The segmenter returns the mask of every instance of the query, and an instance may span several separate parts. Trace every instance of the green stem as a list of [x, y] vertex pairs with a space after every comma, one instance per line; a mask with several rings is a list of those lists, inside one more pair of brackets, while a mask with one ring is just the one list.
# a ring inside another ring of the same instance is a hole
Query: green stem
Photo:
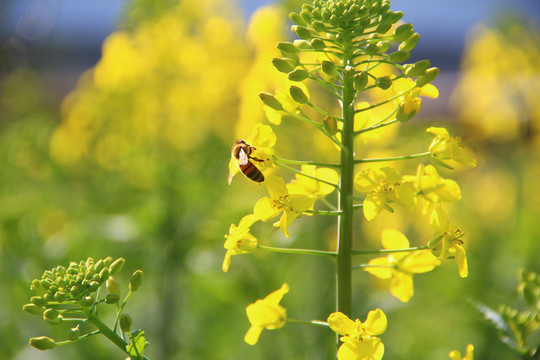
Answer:
[[333, 252], [324, 251], [320, 250], [301, 249], [281, 248], [266, 246], [257, 244], [257, 248], [262, 250], [281, 253], [295, 254], [306, 255], [313, 255], [329, 257], [334, 258], [337, 254]]
[[304, 213], [320, 215], [327, 215], [338, 216], [342, 214], [342, 212], [338, 210], [305, 210]]
[[378, 254], [391, 253], [410, 252], [420, 250], [425, 250], [429, 248], [428, 246], [418, 246], [420, 247], [415, 247], [400, 249], [390, 249], [368, 250], [354, 250], [352, 251], [353, 255], [365, 255]]
[[113, 330], [115, 333], [119, 322], [119, 318], [126, 304], [132, 293], [131, 290], [130, 290], [123, 301], [121, 305], [118, 309], [115, 319]]
[[420, 158], [432, 156], [430, 152], [424, 152], [426, 153], [422, 153], [410, 155], [401, 156], [384, 158], [362, 159], [355, 160], [355, 164], [364, 163], [380, 162], [393, 161], [406, 160]]
[[324, 163], [320, 162], [308, 161], [296, 160], [292, 160], [275, 157], [274, 156], [274, 160], [277, 162], [294, 165], [312, 165], [322, 167], [336, 168], [340, 168], [341, 166], [340, 164]]
[[109, 328], [106, 324], [102, 322], [100, 318], [90, 311], [89, 310], [86, 314], [88, 318], [88, 322], [92, 323], [99, 331], [124, 352], [129, 355], [126, 349], [128, 344], [117, 334]]
[[365, 264], [362, 264], [358, 265], [352, 266], [352, 270], [366, 268], [372, 267], [377, 268], [395, 268], [395, 266], [393, 265], [381, 265], [383, 264], [377, 265]]
[[[353, 204], [354, 174], [354, 117], [355, 113], [354, 106], [356, 95], [353, 84], [353, 72], [343, 71], [343, 90], [342, 109], [343, 127], [341, 132], [342, 142], [341, 154], [340, 158], [341, 162], [340, 191], [338, 202], [338, 209], [343, 213], [339, 216], [338, 225], [337, 266], [337, 279], [336, 286], [337, 304], [336, 311], [340, 312], [351, 317], [352, 307], [352, 251], [353, 229], [353, 217], [354, 213]], [[342, 63], [348, 65], [353, 58], [352, 51], [352, 41], [349, 37], [343, 44], [344, 51], [342, 59]]]
[[328, 323], [323, 321], [317, 320], [304, 320], [287, 318], [287, 322], [290, 323], [298, 324], [313, 325], [321, 326], [325, 327], [329, 327]]

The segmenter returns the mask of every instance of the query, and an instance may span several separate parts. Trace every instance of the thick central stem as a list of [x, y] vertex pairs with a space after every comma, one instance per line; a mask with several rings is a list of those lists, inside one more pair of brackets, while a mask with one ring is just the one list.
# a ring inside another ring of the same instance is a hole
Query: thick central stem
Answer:
[[[353, 73], [352, 69], [345, 69], [343, 77], [342, 111], [343, 125], [341, 136], [343, 147], [341, 151], [341, 161], [340, 192], [338, 208], [341, 212], [339, 218], [338, 237], [337, 260], [337, 311], [341, 312], [348, 316], [351, 316], [352, 303], [352, 250], [353, 228], [353, 199], [354, 177], [354, 111], [355, 91], [353, 85]], [[344, 65], [348, 63], [349, 56], [348, 51], [345, 51], [343, 61]]]

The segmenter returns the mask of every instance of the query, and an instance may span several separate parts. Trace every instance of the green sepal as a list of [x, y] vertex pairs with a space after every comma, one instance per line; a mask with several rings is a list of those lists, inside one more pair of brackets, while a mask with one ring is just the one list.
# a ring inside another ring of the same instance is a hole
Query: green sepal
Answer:
[[409, 51], [413, 50], [416, 46], [420, 38], [420, 35], [417, 33], [415, 33], [406, 40], [407, 41], [402, 42], [398, 48], [400, 50], [404, 50]]
[[38, 315], [43, 315], [43, 313], [45, 310], [46, 309], [42, 306], [38, 306], [32, 303], [28, 304], [26, 304], [21, 308], [25, 311], [31, 314]]
[[322, 39], [318, 38], [313, 38], [311, 41], [311, 46], [316, 50], [324, 50], [325, 46], [326, 46], [324, 41]]
[[307, 96], [303, 91], [302, 89], [296, 86], [292, 85], [289, 89], [290, 94], [293, 99], [297, 102], [301, 104], [305, 104], [309, 102], [309, 100]]
[[411, 55], [409, 51], [403, 50], [398, 50], [389, 55], [388, 60], [396, 63], [400, 63], [409, 59]]
[[337, 127], [337, 122], [334, 117], [330, 115], [326, 115], [324, 118], [323, 125], [324, 130], [329, 134], [332, 135], [336, 134], [338, 130]]
[[403, 113], [404, 106], [402, 105], [401, 105], [398, 110], [397, 115], [396, 113], [396, 118], [399, 122], [403, 122], [402, 123], [407, 121], [414, 117], [417, 113], [417, 111], [416, 110], [406, 114]]
[[122, 313], [124, 314], [121, 314], [119, 319], [120, 329], [125, 333], [129, 332], [132, 330], [132, 326], [133, 322], [131, 316], [128, 314]]
[[425, 74], [416, 79], [416, 83], [418, 87], [421, 87], [434, 81], [437, 76], [438, 76], [440, 69], [436, 67], [433, 67], [425, 71]]
[[309, 73], [307, 70], [303, 69], [296, 69], [288, 73], [288, 78], [289, 80], [299, 82], [304, 80], [308, 78], [309, 77]]
[[288, 73], [294, 69], [294, 67], [287, 58], [273, 58], [272, 61], [273, 66], [280, 72], [284, 73]]
[[403, 24], [397, 27], [394, 33], [394, 40], [400, 42], [402, 42], [406, 40], [412, 35], [413, 35], [413, 25], [409, 23], [405, 24]]
[[264, 92], [260, 92], [259, 95], [260, 99], [262, 100], [264, 104], [277, 111], [279, 111], [283, 109], [282, 104], [271, 94]]
[[294, 12], [290, 12], [292, 13], [289, 13], [289, 17], [294, 23], [298, 25], [304, 26], [306, 25], [305, 21], [302, 16]]
[[318, 20], [313, 20], [311, 23], [312, 28], [316, 31], [319, 32], [327, 32], [327, 29], [324, 23]]
[[404, 70], [404, 74], [409, 77], [415, 77], [424, 75], [426, 71], [429, 67], [431, 65], [429, 60], [422, 60], [412, 64], [408, 64], [403, 66]]
[[35, 337], [30, 339], [29, 341], [29, 345], [39, 350], [46, 350], [53, 349], [56, 345], [55, 341], [52, 339], [48, 337], [43, 336], [41, 337]]
[[385, 90], [391, 87], [392, 83], [392, 81], [390, 77], [388, 76], [384, 76], [376, 79], [375, 83], [377, 87], [382, 88], [380, 89]]
[[300, 39], [309, 40], [312, 38], [312, 34], [311, 33], [307, 28], [303, 26], [293, 25], [291, 29]]
[[281, 51], [283, 55], [285, 53], [294, 54], [295, 54], [299, 52], [299, 50], [293, 43], [289, 42], [278, 42], [277, 46], [276, 44], [277, 49]]
[[368, 79], [368, 75], [366, 71], [362, 71], [362, 72], [354, 76], [354, 86], [357, 91], [360, 91], [364, 89], [367, 85]]
[[134, 292], [138, 290], [142, 284], [143, 280], [143, 272], [140, 270], [136, 270], [133, 274], [130, 280], [129, 284], [129, 288], [131, 292]]
[[118, 302], [120, 298], [119, 294], [115, 294], [113, 293], [111, 294], [107, 294], [105, 298], [105, 303], [108, 304], [114, 304], [118, 303]]
[[337, 69], [335, 63], [331, 61], [325, 60], [323, 60], [321, 64], [322, 71], [326, 74], [330, 76], [335, 76], [337, 73]]

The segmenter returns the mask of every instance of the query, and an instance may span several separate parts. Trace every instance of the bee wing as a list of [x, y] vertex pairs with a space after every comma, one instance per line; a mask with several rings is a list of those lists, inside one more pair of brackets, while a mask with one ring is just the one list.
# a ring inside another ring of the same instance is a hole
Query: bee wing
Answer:
[[244, 149], [240, 149], [238, 163], [238, 165], [242, 166], [248, 164], [249, 160], [249, 158]]

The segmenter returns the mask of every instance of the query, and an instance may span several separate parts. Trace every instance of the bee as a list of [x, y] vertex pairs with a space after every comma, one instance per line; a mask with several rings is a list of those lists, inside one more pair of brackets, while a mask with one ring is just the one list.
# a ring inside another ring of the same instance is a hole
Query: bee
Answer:
[[[261, 162], [266, 160], [261, 160], [250, 156], [253, 150], [256, 150], [256, 148], [246, 143], [246, 141], [242, 139], [237, 140], [232, 148], [231, 153], [232, 156], [236, 161], [240, 169], [245, 176], [251, 180], [256, 182], [260, 182], [264, 181], [264, 176], [260, 170], [255, 166], [251, 160], [257, 161]], [[232, 180], [233, 174], [230, 172], [228, 182], [230, 186]]]

